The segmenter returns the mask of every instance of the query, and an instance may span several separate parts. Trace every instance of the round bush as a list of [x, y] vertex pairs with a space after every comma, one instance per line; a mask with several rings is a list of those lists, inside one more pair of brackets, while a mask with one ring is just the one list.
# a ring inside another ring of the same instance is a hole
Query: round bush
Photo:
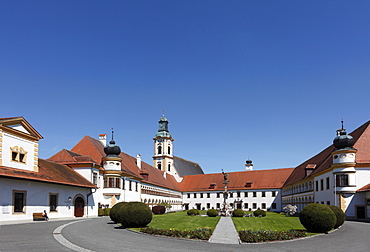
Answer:
[[187, 215], [192, 215], [190, 216], [199, 215], [199, 210], [195, 209], [191, 209], [187, 211]]
[[215, 209], [210, 209], [207, 211], [207, 215], [210, 217], [216, 217], [218, 215], [218, 211]]
[[336, 224], [334, 226], [335, 229], [341, 226], [344, 222], [346, 218], [346, 216], [344, 212], [343, 213], [342, 209], [336, 206], [330, 205], [327, 206], [333, 211], [336, 216]]
[[241, 209], [235, 209], [232, 214], [233, 217], [243, 217], [244, 215], [244, 211]]
[[110, 215], [109, 215], [112, 221], [116, 223], [120, 223], [118, 221], [118, 215], [119, 209], [124, 205], [128, 203], [126, 202], [120, 202], [116, 204], [111, 208], [110, 213]]
[[266, 216], [266, 212], [263, 210], [259, 210], [261, 209], [254, 211], [253, 214], [255, 217], [260, 217], [258, 216], [265, 217]]
[[309, 232], [320, 233], [326, 233], [331, 230], [334, 226], [336, 222], [336, 217], [334, 213], [328, 206], [322, 204], [312, 203], [304, 207], [300, 214], [299, 218], [301, 223]]
[[122, 206], [118, 211], [117, 218], [118, 216], [118, 223], [121, 223], [122, 226], [126, 228], [144, 227], [146, 226], [151, 222], [152, 218], [152, 212], [150, 208], [145, 204], [141, 202], [128, 202]]
[[161, 205], [156, 205], [158, 206], [153, 206], [152, 209], [153, 214], [164, 214], [166, 210], [166, 207]]

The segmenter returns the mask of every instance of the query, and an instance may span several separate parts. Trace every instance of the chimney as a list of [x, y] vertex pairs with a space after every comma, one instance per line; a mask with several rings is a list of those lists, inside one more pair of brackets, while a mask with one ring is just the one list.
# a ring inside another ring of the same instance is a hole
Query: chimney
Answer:
[[141, 169], [141, 155], [139, 154], [137, 154], [136, 161], [138, 168]]
[[166, 179], [167, 172], [164, 172], [163, 177]]
[[99, 136], [99, 140], [102, 144], [104, 146], [108, 145], [106, 143], [106, 134], [100, 134]]

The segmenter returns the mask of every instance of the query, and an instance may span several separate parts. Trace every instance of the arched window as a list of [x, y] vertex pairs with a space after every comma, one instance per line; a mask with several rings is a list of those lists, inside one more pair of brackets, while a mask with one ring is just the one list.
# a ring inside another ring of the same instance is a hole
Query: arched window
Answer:
[[168, 164], [168, 170], [170, 173], [171, 169], [171, 164]]
[[162, 168], [161, 164], [159, 163], [157, 166], [157, 167], [160, 171]]
[[171, 148], [172, 147], [168, 146], [168, 155], [171, 155]]
[[158, 154], [162, 154], [162, 146], [158, 146]]

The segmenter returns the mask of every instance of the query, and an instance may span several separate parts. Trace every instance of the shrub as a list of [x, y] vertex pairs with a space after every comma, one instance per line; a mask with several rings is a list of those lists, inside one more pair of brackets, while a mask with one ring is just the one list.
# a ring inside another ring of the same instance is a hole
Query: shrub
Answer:
[[98, 208], [98, 216], [104, 216], [104, 209], [102, 208]]
[[112, 221], [116, 223], [120, 223], [118, 221], [118, 215], [119, 209], [124, 205], [128, 203], [126, 202], [120, 202], [116, 204], [111, 208], [110, 213], [110, 215], [109, 215]]
[[152, 219], [152, 213], [150, 209], [146, 204], [139, 202], [128, 202], [122, 206], [118, 211], [117, 217], [118, 221], [118, 223], [121, 223], [122, 227], [129, 228], [140, 227], [144, 227], [150, 223]]
[[235, 209], [232, 214], [233, 217], [243, 217], [244, 215], [244, 211], [241, 209]]
[[266, 216], [266, 212], [263, 210], [257, 209], [259, 210], [254, 211], [253, 214], [255, 217], [260, 217], [258, 216], [265, 217]]
[[192, 215], [190, 216], [199, 215], [199, 210], [195, 209], [191, 209], [187, 211], [187, 215]]
[[164, 206], [168, 211], [172, 208], [172, 205], [167, 202], [163, 202], [156, 205], [160, 206]]
[[322, 204], [312, 203], [304, 207], [300, 214], [299, 218], [301, 223], [309, 232], [320, 233], [326, 233], [331, 230], [334, 226], [336, 222], [336, 217], [334, 213], [328, 206]]
[[253, 243], [270, 241], [283, 240], [288, 240], [300, 237], [304, 237], [308, 235], [307, 234], [306, 231], [295, 230], [281, 231], [261, 230], [257, 231], [247, 230], [243, 230], [238, 232], [240, 239], [242, 242]]
[[166, 207], [162, 205], [156, 205], [158, 206], [153, 206], [152, 209], [153, 214], [164, 214], [166, 210]]
[[110, 214], [111, 208], [105, 208], [104, 211], [104, 216], [110, 216]]
[[207, 211], [207, 215], [210, 217], [216, 217], [218, 215], [218, 211], [214, 209], [210, 209]]
[[327, 206], [333, 211], [336, 216], [336, 224], [334, 226], [335, 229], [341, 226], [344, 222], [346, 218], [346, 216], [344, 212], [343, 213], [342, 209], [336, 206], [330, 205]]
[[187, 230], [183, 231], [171, 229], [157, 229], [150, 227], [146, 227], [141, 229], [140, 228], [140, 232], [156, 235], [161, 235], [173, 237], [181, 237], [191, 239], [209, 240], [213, 232], [213, 230], [209, 228], [198, 228], [195, 230]]

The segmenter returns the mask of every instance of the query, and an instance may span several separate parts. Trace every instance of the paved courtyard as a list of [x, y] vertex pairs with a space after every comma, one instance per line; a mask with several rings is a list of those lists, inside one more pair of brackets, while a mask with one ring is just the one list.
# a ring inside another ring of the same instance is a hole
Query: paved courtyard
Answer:
[[[164, 237], [158, 237], [132, 232], [128, 230], [117, 228], [116, 224], [111, 224], [109, 217], [104, 217], [100, 218], [78, 219], [58, 221], [52, 220], [48, 222], [35, 222], [11, 225], [4, 225], [0, 226], [0, 252], [17, 251], [74, 251], [66, 246], [74, 246], [75, 251], [192, 251], [279, 251], [312, 251], [359, 252], [370, 251], [370, 224], [358, 222], [347, 222], [338, 230], [326, 235], [319, 235], [314, 237], [291, 241], [256, 244], [223, 244], [211, 243], [204, 241], [197, 241]], [[67, 242], [63, 246], [60, 242]], [[55, 236], [59, 241], [54, 238]]]

